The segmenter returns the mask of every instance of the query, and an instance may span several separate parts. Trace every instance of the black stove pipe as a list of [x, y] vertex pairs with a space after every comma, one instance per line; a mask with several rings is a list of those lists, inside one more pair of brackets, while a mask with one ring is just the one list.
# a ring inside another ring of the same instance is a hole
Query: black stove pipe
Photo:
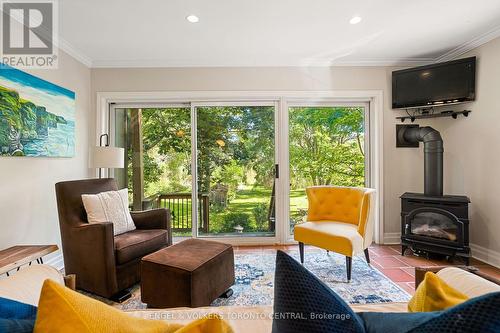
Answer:
[[443, 154], [444, 150], [443, 145], [443, 141], [439, 132], [431, 127], [428, 126], [424, 127], [420, 127], [408, 128], [404, 133], [404, 140], [411, 142], [424, 142], [424, 194], [427, 196], [443, 196]]

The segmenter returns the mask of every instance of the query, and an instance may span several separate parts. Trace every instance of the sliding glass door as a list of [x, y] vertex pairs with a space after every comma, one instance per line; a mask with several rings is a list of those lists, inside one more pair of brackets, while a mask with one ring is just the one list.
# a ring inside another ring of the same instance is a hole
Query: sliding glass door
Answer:
[[251, 237], [259, 236], [274, 237], [275, 233], [275, 110], [274, 104], [238, 103], [218, 104], [197, 105], [195, 109], [196, 116], [197, 168], [197, 184], [200, 209], [198, 228], [198, 235], [202, 237], [210, 236]]
[[290, 194], [289, 198], [290, 234], [293, 234], [293, 226], [305, 220], [308, 209], [306, 190], [308, 186], [330, 185], [362, 187], [368, 184], [367, 174], [368, 160], [367, 128], [368, 114], [368, 106], [364, 104], [339, 106], [317, 105], [305, 105], [290, 106], [288, 110], [289, 118], [289, 149], [290, 171]]

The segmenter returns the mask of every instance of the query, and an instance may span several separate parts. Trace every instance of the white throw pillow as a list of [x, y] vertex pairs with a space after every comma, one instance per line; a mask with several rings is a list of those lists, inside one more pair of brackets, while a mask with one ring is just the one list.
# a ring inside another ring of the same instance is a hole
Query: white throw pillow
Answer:
[[83, 194], [82, 197], [83, 204], [87, 213], [88, 222], [92, 223], [113, 222], [114, 236], [136, 229], [135, 225], [132, 219], [128, 206], [128, 189], [127, 188], [117, 191], [109, 191], [96, 194]]

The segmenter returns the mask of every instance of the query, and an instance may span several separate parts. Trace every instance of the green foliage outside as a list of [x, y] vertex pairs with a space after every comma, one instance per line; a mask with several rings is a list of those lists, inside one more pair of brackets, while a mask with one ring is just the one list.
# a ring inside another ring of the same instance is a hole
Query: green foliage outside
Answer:
[[264, 230], [267, 228], [268, 216], [268, 209], [269, 209], [268, 205], [264, 204], [265, 203], [261, 203], [257, 205], [252, 209], [253, 216], [255, 220], [257, 227], [258, 230]]
[[[198, 187], [200, 192], [210, 196], [210, 233], [234, 233], [237, 225], [244, 227], [244, 232], [269, 232], [269, 207], [274, 177], [274, 107], [229, 107], [203, 107], [197, 109], [198, 171]], [[290, 201], [290, 217], [292, 225], [303, 220], [307, 212], [307, 199], [304, 191], [307, 186], [329, 184], [349, 186], [364, 186], [364, 109], [356, 107], [297, 107], [290, 109], [289, 129], [291, 186]], [[189, 193], [191, 189], [191, 167], [190, 108], [185, 108], [171, 109], [144, 109], [142, 113], [142, 126], [143, 134], [145, 198], [162, 193]], [[129, 167], [129, 188], [131, 189], [132, 168]], [[227, 188], [227, 193], [214, 191]], [[133, 153], [129, 148], [129, 164]]]

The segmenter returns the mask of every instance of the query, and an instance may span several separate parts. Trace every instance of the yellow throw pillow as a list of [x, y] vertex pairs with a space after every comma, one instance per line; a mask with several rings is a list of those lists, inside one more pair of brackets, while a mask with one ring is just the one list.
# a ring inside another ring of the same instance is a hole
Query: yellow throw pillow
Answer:
[[44, 332], [71, 332], [94, 333], [118, 332], [122, 333], [133, 332], [160, 333], [171, 333], [175, 332], [184, 333], [231, 333], [232, 329], [219, 316], [211, 315], [184, 326], [177, 324], [170, 324], [164, 321], [135, 318], [110, 306], [67, 288], [51, 280], [46, 280], [42, 288], [34, 331], [35, 333]]
[[431, 272], [426, 272], [424, 279], [417, 288], [414, 295], [408, 303], [408, 312], [423, 312], [440, 311], [459, 304], [468, 300], [468, 297], [450, 286], [435, 274]]

